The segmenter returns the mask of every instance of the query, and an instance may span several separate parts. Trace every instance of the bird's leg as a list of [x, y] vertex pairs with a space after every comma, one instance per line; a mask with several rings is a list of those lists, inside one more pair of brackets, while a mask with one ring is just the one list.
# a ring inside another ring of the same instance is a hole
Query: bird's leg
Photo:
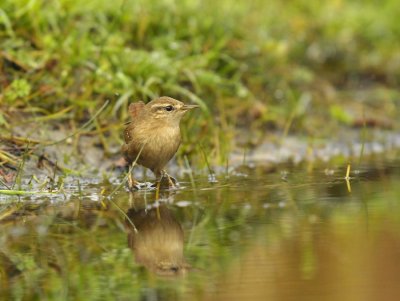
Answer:
[[132, 173], [133, 169], [134, 168], [130, 167], [127, 172], [128, 172], [128, 187], [130, 191], [138, 190], [140, 187], [140, 183], [133, 178]]
[[154, 173], [156, 178], [156, 182], [151, 186], [154, 188], [155, 188], [159, 189], [161, 185], [161, 183], [163, 176], [162, 178], [162, 173], [159, 171], [157, 171], [153, 170], [153, 174]]
[[170, 176], [169, 176], [165, 170], [161, 170], [161, 171], [154, 172], [156, 176], [156, 184], [152, 186], [155, 187], [159, 187], [163, 189], [176, 188], [178, 185], [177, 180]]
[[161, 170], [159, 180], [159, 186], [164, 189], [168, 189], [172, 187], [171, 186], [169, 182], [169, 178], [167, 172], [166, 174], [165, 170]]
[[166, 177], [167, 179], [169, 189], [170, 188], [175, 188], [179, 185], [176, 179], [173, 177], [167, 174], [166, 170], [162, 170], [161, 172], [163, 177]]

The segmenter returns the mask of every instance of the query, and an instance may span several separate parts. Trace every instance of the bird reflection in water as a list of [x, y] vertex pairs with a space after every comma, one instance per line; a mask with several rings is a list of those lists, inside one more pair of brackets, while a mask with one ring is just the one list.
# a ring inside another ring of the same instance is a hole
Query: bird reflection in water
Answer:
[[[127, 215], [136, 227], [136, 231], [128, 220], [125, 222], [129, 230], [128, 237], [128, 246], [132, 249], [137, 263], [145, 267], [152, 272], [164, 276], [173, 276], [186, 274], [190, 267], [186, 262], [183, 254], [184, 244], [184, 235], [182, 227], [176, 219], [172, 212], [168, 209], [166, 199], [146, 206], [145, 204], [139, 205], [138, 202], [144, 203], [143, 196], [132, 192], [131, 197], [134, 201], [133, 207], [128, 210]], [[170, 195], [168, 201], [172, 200]]]

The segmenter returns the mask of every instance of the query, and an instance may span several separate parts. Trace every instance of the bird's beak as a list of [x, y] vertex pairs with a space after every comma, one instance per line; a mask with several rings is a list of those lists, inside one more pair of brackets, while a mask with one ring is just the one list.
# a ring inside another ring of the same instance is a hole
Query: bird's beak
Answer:
[[181, 109], [186, 111], [189, 110], [196, 108], [200, 107], [198, 106], [200, 105], [188, 105], [186, 104], [182, 106]]

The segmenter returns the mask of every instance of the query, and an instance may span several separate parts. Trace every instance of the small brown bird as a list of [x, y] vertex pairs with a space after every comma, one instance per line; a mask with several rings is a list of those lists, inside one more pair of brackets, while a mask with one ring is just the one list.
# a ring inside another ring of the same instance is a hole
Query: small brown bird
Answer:
[[[164, 169], [166, 165], [176, 153], [181, 142], [180, 121], [184, 114], [189, 110], [198, 107], [197, 105], [187, 105], [179, 101], [172, 98], [164, 96], [153, 100], [146, 104], [141, 101], [130, 104], [129, 110], [132, 120], [124, 131], [124, 135], [125, 143], [122, 148], [123, 154], [130, 166], [136, 159], [138, 164], [150, 169], [156, 176], [157, 182], [161, 182], [162, 178], [167, 176], [168, 186], [172, 187], [176, 185], [176, 180], [169, 176]], [[139, 184], [130, 177], [129, 184], [131, 189]]]

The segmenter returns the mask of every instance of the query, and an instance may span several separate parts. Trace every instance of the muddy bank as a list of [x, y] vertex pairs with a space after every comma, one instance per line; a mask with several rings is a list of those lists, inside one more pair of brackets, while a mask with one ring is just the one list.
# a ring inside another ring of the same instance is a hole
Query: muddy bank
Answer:
[[[280, 133], [269, 133], [262, 142], [255, 146], [250, 148], [237, 144], [229, 157], [228, 168], [224, 166], [212, 166], [213, 170], [217, 175], [227, 171], [235, 173], [239, 167], [260, 167], [264, 166], [273, 167], [284, 163], [297, 164], [304, 162], [327, 162], [334, 159], [362, 162], [362, 159], [372, 155], [385, 154], [385, 156], [395, 156], [400, 148], [400, 133], [392, 131], [377, 129], [369, 129], [365, 131], [361, 129], [344, 129], [328, 139], [315, 139], [311, 137], [291, 136], [282, 137]], [[19, 153], [14, 153], [19, 159], [17, 166], [9, 164], [1, 166], [2, 189], [6, 189], [5, 184], [15, 182], [19, 170], [21, 170], [22, 188], [35, 186], [56, 187], [61, 175], [63, 184], [81, 178], [83, 184], [88, 179], [97, 179], [96, 181], [104, 179], [117, 179], [121, 177], [125, 170], [121, 163], [120, 145], [117, 143], [109, 144], [108, 150], [103, 147], [99, 137], [95, 135], [80, 135], [69, 138], [61, 143], [44, 147], [39, 144], [30, 144], [30, 151], [24, 151], [22, 145], [17, 146]], [[191, 170], [182, 164], [180, 153], [169, 165], [168, 169], [171, 173], [181, 178], [190, 172], [197, 174], [210, 173], [207, 168], [195, 168]], [[46, 129], [29, 138], [38, 141], [56, 141], [68, 135], [68, 131]], [[140, 179], [146, 178], [146, 171], [138, 166], [135, 170], [135, 176]], [[12, 150], [12, 142], [3, 139], [3, 145]], [[152, 181], [153, 175], [147, 171], [147, 179]], [[24, 158], [23, 165], [20, 165], [22, 156]]]
[[362, 130], [351, 130], [345, 129], [339, 132], [335, 132], [333, 137], [326, 139], [314, 139], [311, 137], [289, 136], [283, 138], [278, 135], [272, 135], [257, 146], [249, 150], [235, 151], [230, 157], [230, 161], [233, 166], [241, 163], [257, 165], [268, 164], [292, 163], [297, 164], [306, 161], [318, 161], [325, 162], [337, 158], [356, 158], [361, 161], [363, 156], [368, 156], [396, 151], [400, 149], [400, 133], [398, 132], [380, 130], [376, 129], [365, 132]]

